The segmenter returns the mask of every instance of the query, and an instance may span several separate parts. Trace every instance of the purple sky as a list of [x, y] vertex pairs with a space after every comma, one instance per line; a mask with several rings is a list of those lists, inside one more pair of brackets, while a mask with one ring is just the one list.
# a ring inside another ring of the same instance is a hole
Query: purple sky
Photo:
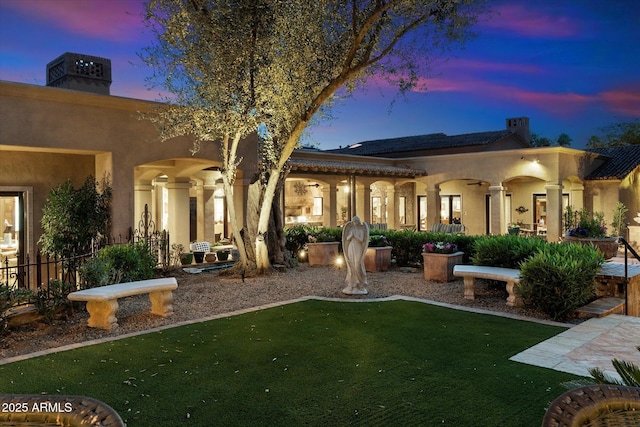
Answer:
[[[640, 0], [605, 0], [496, 0], [488, 2], [497, 13], [477, 26], [480, 36], [439, 62], [426, 82], [428, 91], [415, 91], [393, 103], [395, 90], [382, 84], [374, 84], [333, 108], [334, 121], [322, 122], [309, 130], [306, 141], [327, 149], [372, 139], [442, 132], [450, 135], [503, 129], [507, 117], [529, 116], [531, 120], [531, 131], [552, 139], [564, 132], [573, 138], [572, 147], [581, 148], [600, 127], [616, 122], [640, 120]], [[149, 43], [149, 35], [141, 21], [142, 0], [0, 0], [0, 79], [44, 86], [46, 64], [66, 51], [109, 58], [112, 62], [112, 95], [157, 100], [157, 91], [147, 91], [144, 80], [151, 72], [140, 63], [136, 54]]]

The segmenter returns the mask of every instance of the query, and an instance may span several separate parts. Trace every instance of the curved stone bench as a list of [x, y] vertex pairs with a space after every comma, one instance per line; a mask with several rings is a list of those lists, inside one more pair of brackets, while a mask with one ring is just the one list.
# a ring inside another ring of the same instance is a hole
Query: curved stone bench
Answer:
[[125, 423], [114, 409], [103, 402], [92, 398], [81, 396], [57, 395], [42, 395], [0, 394], [0, 425], [16, 426], [20, 425], [31, 426], [42, 425], [87, 426], [124, 427]]
[[478, 278], [492, 280], [502, 281], [506, 282], [506, 288], [508, 295], [506, 304], [510, 306], [516, 306], [521, 305], [521, 300], [515, 296], [514, 289], [515, 285], [520, 283], [520, 271], [516, 269], [486, 266], [462, 265], [455, 265], [453, 271], [454, 276], [464, 278], [464, 297], [467, 299], [475, 299], [475, 279]]
[[118, 299], [129, 296], [148, 294], [151, 302], [151, 313], [164, 317], [173, 313], [173, 298], [172, 291], [177, 289], [177, 280], [173, 278], [161, 278], [115, 284], [73, 292], [68, 295], [68, 299], [72, 301], [87, 301], [87, 309], [89, 313], [88, 326], [97, 328], [108, 329], [118, 326], [115, 314], [118, 308]]

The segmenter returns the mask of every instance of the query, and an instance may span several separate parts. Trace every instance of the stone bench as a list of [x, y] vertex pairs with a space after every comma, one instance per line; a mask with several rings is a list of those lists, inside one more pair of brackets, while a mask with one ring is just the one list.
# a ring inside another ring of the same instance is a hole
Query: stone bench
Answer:
[[508, 295], [506, 304], [510, 306], [516, 306], [521, 305], [519, 300], [514, 293], [514, 286], [520, 282], [520, 271], [516, 269], [486, 266], [462, 265], [455, 265], [453, 271], [454, 276], [464, 278], [464, 297], [467, 299], [475, 299], [475, 278], [502, 281], [506, 282], [506, 288]]
[[176, 278], [159, 278], [132, 282], [120, 283], [73, 292], [68, 295], [68, 299], [72, 301], [86, 301], [89, 314], [88, 326], [107, 330], [118, 326], [115, 314], [118, 308], [118, 299], [129, 296], [145, 294], [149, 294], [151, 305], [151, 313], [164, 317], [173, 313], [173, 298], [172, 291], [178, 288]]

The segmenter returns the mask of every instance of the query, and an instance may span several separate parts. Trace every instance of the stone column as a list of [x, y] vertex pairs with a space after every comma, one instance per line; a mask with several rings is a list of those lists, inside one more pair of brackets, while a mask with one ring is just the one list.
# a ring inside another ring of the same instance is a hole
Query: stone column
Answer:
[[493, 235], [505, 234], [507, 226], [505, 216], [505, 189], [500, 181], [500, 183], [490, 185], [489, 189], [491, 196], [490, 232]]
[[[426, 191], [427, 205], [427, 231], [430, 229], [432, 224], [440, 223], [440, 204], [441, 206], [440, 197], [440, 189], [438, 185], [427, 185]], [[420, 221], [420, 218], [416, 218], [416, 221]]]
[[337, 187], [335, 183], [322, 185], [324, 186], [322, 191], [323, 197], [323, 226], [333, 228], [337, 228], [336, 208], [337, 210]]
[[171, 179], [165, 184], [168, 191], [168, 229], [171, 234], [171, 239], [172, 243], [182, 244], [187, 252], [189, 251], [190, 235], [190, 226], [189, 222], [190, 212], [189, 193], [190, 185], [189, 178], [179, 178]]
[[215, 238], [214, 221], [214, 193], [217, 188], [215, 184], [205, 184], [203, 187], [203, 198], [204, 218], [203, 216], [204, 224], [204, 241], [213, 242]]
[[370, 184], [366, 183], [368, 184], [356, 185], [356, 194], [361, 195], [356, 198], [357, 207], [356, 210], [358, 216], [360, 216], [362, 222], [371, 223], [371, 191]]
[[387, 195], [386, 200], [387, 203], [386, 208], [386, 215], [387, 229], [396, 229], [398, 213], [396, 206], [396, 197], [395, 187], [392, 185], [388, 186], [386, 191]]
[[563, 187], [561, 183], [553, 182], [547, 182], [545, 187], [546, 191], [547, 207], [547, 242], [557, 242], [562, 235], [562, 191]]

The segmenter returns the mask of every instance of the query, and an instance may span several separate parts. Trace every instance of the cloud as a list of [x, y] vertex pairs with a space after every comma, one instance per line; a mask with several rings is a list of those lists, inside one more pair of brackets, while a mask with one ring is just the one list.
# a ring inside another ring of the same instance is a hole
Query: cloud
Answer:
[[139, 36], [143, 27], [140, 16], [142, 12], [142, 1], [116, 0], [107, 1], [101, 0], [57, 0], [53, 1], [33, 0], [22, 0], [13, 2], [7, 2], [4, 6], [9, 7], [28, 17], [58, 28], [62, 31], [67, 31], [81, 37], [90, 37], [119, 42], [134, 40]]
[[524, 4], [505, 4], [495, 8], [496, 14], [492, 19], [481, 22], [479, 26], [493, 29], [504, 30], [529, 37], [556, 38], [567, 38], [572, 37], [580, 33], [579, 25], [575, 21], [568, 17], [556, 14], [546, 13], [535, 9], [535, 4], [532, 2]]
[[609, 109], [616, 113], [631, 117], [640, 118], [640, 84], [636, 87], [631, 87], [631, 88], [606, 91], [599, 94], [599, 98], [607, 105]]

